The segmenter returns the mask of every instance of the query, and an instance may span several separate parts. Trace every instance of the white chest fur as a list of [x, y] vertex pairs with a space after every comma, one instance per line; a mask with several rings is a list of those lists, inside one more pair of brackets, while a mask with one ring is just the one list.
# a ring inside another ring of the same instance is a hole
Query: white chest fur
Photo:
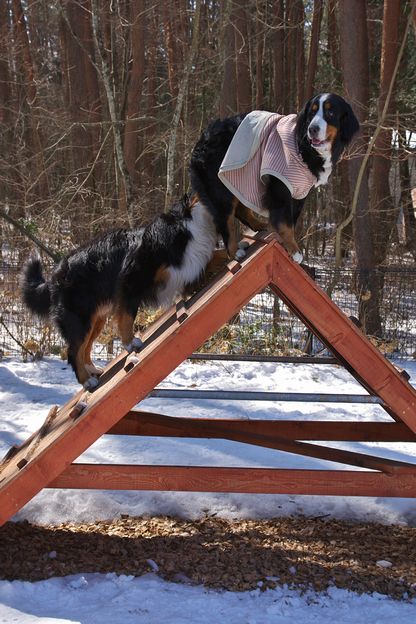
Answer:
[[315, 187], [327, 184], [330, 175], [332, 171], [332, 164], [331, 155], [330, 151], [325, 150], [325, 154], [318, 151], [324, 160], [323, 167], [323, 171], [320, 171], [318, 177], [317, 181], [314, 185]]
[[[314, 148], [323, 159], [324, 161], [323, 166], [323, 170], [319, 173], [317, 181], [314, 186], [316, 187], [326, 184], [332, 171], [331, 149], [327, 141], [321, 146], [314, 146]], [[319, 140], [324, 141], [327, 136], [327, 128], [328, 124], [325, 120], [324, 111], [324, 103], [328, 97], [329, 94], [325, 93], [319, 99], [319, 107], [315, 116], [309, 125], [319, 128], [319, 133], [317, 137]]]
[[214, 252], [217, 240], [217, 234], [213, 219], [206, 209], [198, 202], [192, 209], [192, 218], [187, 222], [187, 226], [192, 236], [187, 245], [181, 265], [179, 267], [169, 266], [167, 269], [169, 274], [169, 278], [164, 287], [158, 294], [158, 304], [164, 307], [171, 304], [176, 295], [181, 293], [186, 284], [192, 283], [198, 279], [205, 269], [212, 257]]

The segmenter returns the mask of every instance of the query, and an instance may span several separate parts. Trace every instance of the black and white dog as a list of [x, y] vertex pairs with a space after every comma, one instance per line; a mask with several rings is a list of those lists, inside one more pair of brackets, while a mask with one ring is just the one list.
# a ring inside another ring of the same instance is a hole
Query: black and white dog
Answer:
[[[349, 104], [340, 96], [329, 92], [311, 98], [298, 115], [276, 116], [277, 122], [272, 119], [273, 114], [260, 111], [216, 121], [210, 124], [202, 134], [193, 151], [190, 163], [190, 177], [192, 189], [198, 199], [212, 214], [218, 231], [230, 256], [234, 256], [236, 248], [231, 222], [234, 215], [253, 229], [264, 229], [264, 224], [253, 214], [253, 210], [266, 218], [271, 227], [279, 234], [286, 249], [298, 262], [303, 259], [294, 236], [294, 228], [309, 190], [314, 186], [325, 184], [345, 148], [359, 129], [359, 124]], [[238, 162], [240, 151], [244, 151], [245, 132], [248, 126], [257, 126], [260, 119], [263, 130], [258, 139], [258, 149], [253, 148], [248, 157], [251, 161], [239, 171], [229, 171], [238, 167], [240, 163], [227, 169], [224, 165], [232, 147], [239, 137], [235, 151]], [[246, 199], [251, 192], [250, 185], [259, 180], [258, 201]], [[272, 155], [258, 157], [259, 151], [267, 149], [268, 141]], [[284, 163], [285, 172], [280, 171], [278, 160]], [[282, 154], [277, 158], [272, 152], [280, 149]], [[246, 184], [246, 193], [238, 186]], [[277, 137], [276, 129], [283, 129]], [[274, 169], [270, 169], [274, 158]]]
[[217, 240], [217, 234], [212, 215], [200, 202], [190, 202], [186, 197], [168, 212], [157, 217], [146, 227], [132, 230], [122, 229], [107, 234], [65, 256], [54, 270], [48, 282], [44, 279], [39, 259], [31, 259], [24, 268], [21, 277], [21, 291], [24, 302], [33, 313], [52, 318], [68, 345], [68, 359], [80, 383], [90, 390], [98, 384], [98, 377], [103, 371], [92, 363], [91, 352], [92, 344], [101, 331], [109, 314], [114, 312], [123, 345], [129, 352], [139, 350], [142, 345], [140, 338], [134, 336], [134, 321], [139, 307], [170, 305], [176, 296], [200, 277], [213, 255]]

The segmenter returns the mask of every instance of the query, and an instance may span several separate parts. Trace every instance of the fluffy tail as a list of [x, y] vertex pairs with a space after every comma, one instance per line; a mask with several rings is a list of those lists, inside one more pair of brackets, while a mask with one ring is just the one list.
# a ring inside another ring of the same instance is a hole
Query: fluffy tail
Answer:
[[25, 266], [21, 275], [20, 288], [23, 301], [28, 308], [34, 313], [40, 316], [48, 316], [50, 311], [51, 304], [50, 291], [49, 285], [43, 276], [41, 263], [39, 259], [31, 259]]

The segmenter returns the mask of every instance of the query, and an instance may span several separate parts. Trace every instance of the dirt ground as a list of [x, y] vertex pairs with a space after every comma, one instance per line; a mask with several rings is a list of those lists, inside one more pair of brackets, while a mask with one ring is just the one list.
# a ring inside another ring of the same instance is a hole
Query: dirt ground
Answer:
[[65, 523], [58, 526], [35, 526], [27, 522], [9, 523], [0, 528], [0, 578], [35, 581], [55, 576], [93, 572], [125, 574], [139, 576], [152, 570], [168, 580], [238, 591], [260, 588], [265, 589], [285, 584], [303, 589], [312, 588], [321, 591], [333, 586], [360, 592], [378, 592], [399, 599], [416, 598], [416, 529], [404, 526], [354, 523], [322, 518], [279, 518], [267, 521], [249, 520], [235, 522], [209, 517], [196, 521], [185, 521], [167, 517], [137, 518], [124, 516], [116, 520], [82, 524]]

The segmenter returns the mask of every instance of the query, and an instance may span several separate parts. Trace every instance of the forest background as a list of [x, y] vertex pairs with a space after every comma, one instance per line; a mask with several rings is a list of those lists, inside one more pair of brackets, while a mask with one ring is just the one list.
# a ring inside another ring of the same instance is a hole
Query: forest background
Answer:
[[363, 129], [327, 186], [311, 192], [299, 225], [298, 237], [308, 257], [341, 266], [352, 262], [361, 321], [367, 333], [381, 334], [380, 302], [383, 291], [383, 267], [392, 263], [416, 267], [416, 222], [411, 190], [415, 183], [414, 163], [416, 114], [415, 2], [408, 0], [115, 0], [0, 0], [0, 224], [2, 260], [15, 258], [20, 266], [34, 245], [53, 259], [104, 230], [147, 222], [187, 191], [189, 154], [202, 129], [212, 119], [260, 108], [288, 114], [299, 111], [314, 93], [334, 91], [349, 99]]

